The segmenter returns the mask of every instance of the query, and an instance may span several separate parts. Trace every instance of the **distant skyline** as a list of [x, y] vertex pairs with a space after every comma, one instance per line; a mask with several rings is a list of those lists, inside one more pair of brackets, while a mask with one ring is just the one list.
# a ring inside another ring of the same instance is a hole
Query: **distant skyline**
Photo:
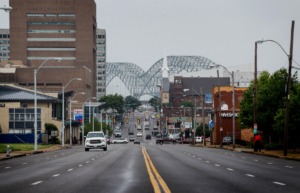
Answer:
[[[156, 62], [164, 56], [164, 50], [169, 55], [192, 55], [205, 57], [218, 64], [224, 65], [230, 70], [253, 70], [254, 56], [254, 44], [256, 40], [269, 39], [277, 41], [289, 54], [290, 44], [291, 26], [292, 20], [295, 20], [294, 43], [293, 58], [300, 64], [300, 0], [294, 0], [95, 0], [97, 7], [97, 27], [106, 30], [107, 38], [107, 62], [127, 62], [134, 63], [146, 71]], [[277, 44], [267, 42], [258, 46], [258, 71], [266, 70], [272, 73], [282, 67], [288, 68], [288, 58]], [[0, 14], [1, 19], [0, 28], [9, 28], [8, 14], [1, 9]], [[0, 6], [8, 5], [8, 0], [0, 0]], [[209, 73], [194, 73], [203, 76]]]

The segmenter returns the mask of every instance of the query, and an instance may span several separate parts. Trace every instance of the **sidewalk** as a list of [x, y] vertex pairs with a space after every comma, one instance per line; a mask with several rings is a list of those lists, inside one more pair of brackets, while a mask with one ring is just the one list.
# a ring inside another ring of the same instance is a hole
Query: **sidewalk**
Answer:
[[[209, 142], [206, 146], [206, 147], [211, 148], [217, 148], [224, 149], [232, 151], [240, 152], [249, 153], [266, 156], [274, 157], [278, 158], [291, 160], [300, 161], [300, 150], [298, 149], [297, 151], [289, 150], [287, 154], [287, 156], [283, 156], [283, 150], [266, 150], [264, 149], [260, 152], [254, 152], [254, 149], [252, 148], [248, 148], [239, 146], [237, 145], [233, 150], [233, 146], [229, 145], [223, 145], [223, 147], [222, 147], [219, 145], [210, 145]], [[204, 147], [203, 144], [198, 144], [194, 146]]]

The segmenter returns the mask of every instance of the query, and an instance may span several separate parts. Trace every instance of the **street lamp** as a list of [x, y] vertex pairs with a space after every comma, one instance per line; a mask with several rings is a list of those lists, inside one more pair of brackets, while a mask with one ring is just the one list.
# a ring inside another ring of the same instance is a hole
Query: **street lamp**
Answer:
[[66, 85], [62, 87], [62, 129], [61, 134], [62, 146], [64, 146], [65, 140], [64, 134], [65, 130], [65, 112], [64, 101], [64, 97], [65, 89], [72, 81], [77, 80], [79, 81], [83, 79], [80, 78], [74, 78], [70, 80]]
[[[89, 97], [83, 104], [83, 117], [82, 121], [83, 119], [82, 126], [82, 144], [84, 144], [84, 134], [85, 120], [85, 115], [84, 117], [85, 113], [85, 104], [88, 100], [92, 99], [96, 100], [96, 97]], [[90, 111], [88, 112], [90, 113]], [[89, 115], [90, 118], [90, 114]], [[90, 103], [89, 104], [90, 106]]]
[[70, 145], [72, 145], [72, 102], [77, 102], [72, 100], [79, 94], [84, 95], [85, 95], [85, 92], [78, 92], [80, 93], [76, 93], [72, 98], [70, 97], [69, 111], [70, 117], [70, 138], [69, 136], [70, 140]]
[[225, 66], [218, 64], [217, 63], [216, 67], [222, 67], [224, 69], [231, 75], [232, 79], [232, 115], [233, 113], [232, 118], [232, 128], [233, 132], [232, 136], [233, 134], [232, 140], [233, 138], [233, 150], [235, 147], [235, 97], [234, 82], [234, 72], [233, 70], [230, 74], [230, 72]]
[[36, 152], [37, 148], [37, 92], [36, 88], [37, 76], [36, 78], [37, 74], [37, 73], [42, 66], [46, 64], [47, 61], [51, 60], [55, 60], [59, 61], [62, 59], [60, 58], [50, 57], [52, 58], [48, 58], [45, 60], [43, 62], [37, 69], [34, 69], [34, 120], [35, 118], [34, 123], [34, 149]]
[[[286, 94], [286, 100], [285, 107], [286, 105], [285, 118], [284, 137], [284, 153], [283, 151], [284, 156], [287, 156], [288, 137], [288, 133], [289, 115], [290, 98], [291, 80], [291, 73], [293, 57], [293, 47], [294, 29], [294, 25], [295, 21], [293, 19], [291, 29], [290, 49], [290, 53], [288, 54], [279, 43], [273, 40], [267, 40], [257, 41], [257, 43], [272, 42], [278, 45], [282, 50], [288, 58], [289, 63], [288, 74]], [[257, 48], [255, 48], [255, 65], [257, 65], [257, 58], [256, 56]], [[254, 67], [257, 69], [257, 66]], [[257, 44], [254, 45], [257, 46]], [[256, 77], [256, 72], [255, 75]]]
[[8, 7], [10, 6], [6, 7], [5, 4], [2, 8], [1, 6], [0, 9], [4, 10], [4, 11], [8, 12], [12, 11], [12, 7]]

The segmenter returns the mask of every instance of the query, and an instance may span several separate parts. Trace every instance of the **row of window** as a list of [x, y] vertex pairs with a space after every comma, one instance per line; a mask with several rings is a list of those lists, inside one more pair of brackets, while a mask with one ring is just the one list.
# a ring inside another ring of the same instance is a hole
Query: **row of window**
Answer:
[[5, 51], [10, 50], [10, 46], [0, 46], [0, 51]]
[[74, 33], [77, 31], [75, 30], [27, 30], [27, 33]]
[[0, 44], [10, 44], [10, 40], [0, 40]]
[[[43, 60], [43, 61], [49, 58], [50, 57], [27, 57], [27, 60]], [[59, 57], [63, 60], [76, 60], [76, 57]]]
[[50, 13], [46, 14], [34, 13], [28, 13], [27, 16], [30, 17], [58, 17], [56, 16], [61, 17], [75, 17], [75, 14], [69, 13], [58, 14]]
[[33, 21], [31, 22], [27, 22], [27, 25], [75, 25], [75, 22], [66, 22], [60, 21], [62, 22], [58, 21], [56, 22], [44, 21], [36, 22], [38, 21]]
[[103, 92], [104, 94], [105, 90], [106, 89], [98, 89], [98, 92]]
[[97, 38], [100, 39], [105, 39], [105, 35], [97, 35]]
[[75, 42], [76, 40], [76, 38], [27, 38], [27, 41], [38, 41], [43, 42], [41, 41], [46, 42], [54, 42], [52, 41], [61, 42]]
[[76, 51], [76, 48], [62, 48], [58, 47], [56, 48], [52, 47], [54, 48], [48, 48], [36, 47], [34, 48], [27, 48], [28, 51]]
[[10, 34], [0, 34], [0, 39], [9, 39], [10, 38]]
[[9, 57], [10, 55], [10, 53], [8, 52], [0, 52], [0, 57]]

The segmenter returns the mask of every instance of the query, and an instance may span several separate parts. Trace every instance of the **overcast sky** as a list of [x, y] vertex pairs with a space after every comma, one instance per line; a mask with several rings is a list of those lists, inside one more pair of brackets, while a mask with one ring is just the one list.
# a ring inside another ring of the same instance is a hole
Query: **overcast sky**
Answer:
[[[300, 64], [300, 0], [95, 0], [97, 7], [97, 20], [98, 28], [105, 29], [107, 34], [107, 62], [129, 62], [134, 63], [145, 70], [149, 69], [154, 63], [164, 56], [164, 51], [168, 55], [193, 55], [206, 57], [216, 63], [221, 64], [231, 69], [230, 65], [240, 69], [253, 70], [254, 56], [254, 45], [255, 41], [263, 39], [271, 39], [280, 43], [289, 54], [289, 50], [292, 20], [295, 20], [294, 51], [294, 59]], [[273, 43], [265, 43], [258, 46], [258, 70], [267, 70], [271, 73], [280, 68], [288, 66], [288, 59], [280, 47]], [[0, 15], [1, 19], [0, 28], [9, 28], [8, 13], [1, 10]], [[0, 6], [8, 5], [8, 0], [0, 0]]]

